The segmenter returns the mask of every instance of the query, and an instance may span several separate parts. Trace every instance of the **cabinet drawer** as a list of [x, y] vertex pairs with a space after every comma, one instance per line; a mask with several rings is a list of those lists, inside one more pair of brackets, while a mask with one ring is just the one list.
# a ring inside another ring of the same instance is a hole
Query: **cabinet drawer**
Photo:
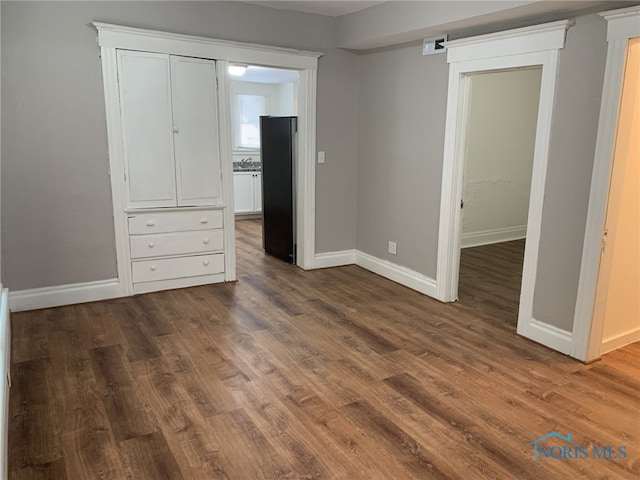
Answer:
[[176, 212], [178, 211], [166, 212], [144, 213], [129, 213], [129, 234], [142, 234], [172, 232], [176, 232], [194, 230], [204, 230], [222, 228], [223, 224], [223, 216], [221, 210], [192, 210], [194, 211]]
[[136, 261], [132, 262], [132, 275], [133, 283], [172, 279], [220, 273], [224, 271], [224, 254], [212, 254], [208, 255], [204, 255]]
[[138, 258], [153, 257], [194, 253], [201, 253], [223, 250], [223, 230], [219, 230], [206, 230], [135, 236], [130, 237], [130, 242], [131, 258]]

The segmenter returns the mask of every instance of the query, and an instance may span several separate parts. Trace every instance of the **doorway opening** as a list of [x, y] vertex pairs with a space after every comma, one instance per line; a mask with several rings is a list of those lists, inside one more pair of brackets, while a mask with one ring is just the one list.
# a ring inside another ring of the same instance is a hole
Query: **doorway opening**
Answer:
[[463, 199], [458, 297], [460, 302], [515, 328], [517, 321], [527, 225], [542, 70], [540, 66], [513, 70], [474, 73], [470, 77], [467, 132], [464, 148]]
[[229, 64], [228, 90], [230, 109], [230, 120], [232, 140], [232, 158], [234, 198], [234, 212], [236, 239], [236, 251], [238, 259], [243, 258], [250, 251], [255, 252], [257, 247], [263, 243], [263, 178], [262, 169], [260, 117], [266, 116], [287, 117], [298, 115], [298, 92], [300, 75], [297, 70], [267, 67], [256, 65], [239, 65]]

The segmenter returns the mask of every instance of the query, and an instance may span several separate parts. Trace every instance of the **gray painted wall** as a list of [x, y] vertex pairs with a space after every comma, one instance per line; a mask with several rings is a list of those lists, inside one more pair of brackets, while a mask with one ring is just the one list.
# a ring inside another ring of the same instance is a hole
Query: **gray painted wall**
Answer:
[[[357, 58], [354, 54], [340, 54], [322, 57], [321, 71], [324, 80], [318, 83], [318, 111], [317, 151], [326, 151], [326, 164], [316, 164], [316, 253], [354, 249], [356, 242], [356, 190], [358, 150], [357, 146], [358, 92]], [[322, 128], [319, 126], [322, 118]]]
[[[421, 44], [410, 44], [404, 46], [365, 54], [360, 57], [360, 88], [358, 142], [358, 177], [357, 248], [376, 257], [389, 260], [435, 278], [436, 271], [437, 249], [448, 74], [446, 55], [421, 56]], [[397, 256], [387, 254], [388, 241], [397, 241]]]
[[572, 332], [580, 269], [593, 164], [606, 57], [606, 21], [597, 15], [577, 17], [576, 24], [568, 31], [565, 49], [560, 52], [556, 100], [552, 123], [552, 133], [544, 203], [538, 267], [533, 309], [534, 317], [538, 320]]
[[334, 48], [335, 22], [331, 18], [279, 10], [236, 2], [3, 2], [2, 9], [2, 246], [3, 252], [2, 281], [13, 290], [17, 290], [113, 278], [116, 274], [114, 233], [112, 220], [104, 101], [96, 35], [89, 22], [97, 21], [240, 41], [322, 51], [327, 53], [319, 61], [317, 137], [319, 147], [327, 151], [327, 164], [318, 169], [317, 190], [317, 251], [350, 249], [355, 247], [355, 199], [357, 92], [357, 64], [354, 55]]

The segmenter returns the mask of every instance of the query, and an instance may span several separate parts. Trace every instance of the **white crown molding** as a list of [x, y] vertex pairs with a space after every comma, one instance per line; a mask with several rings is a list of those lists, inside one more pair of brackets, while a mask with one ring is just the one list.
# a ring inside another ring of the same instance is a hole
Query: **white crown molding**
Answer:
[[572, 21], [564, 20], [544, 24], [449, 41], [444, 43], [447, 49], [447, 58], [449, 63], [460, 62], [511, 55], [531, 53], [543, 51], [560, 49], [564, 47], [566, 30], [572, 25]]
[[317, 59], [322, 56], [322, 52], [302, 50], [223, 40], [206, 37], [189, 35], [123, 26], [99, 22], [92, 22], [98, 33], [98, 43], [101, 48], [121, 48], [148, 51], [159, 51], [170, 54], [191, 56], [246, 63], [267, 64], [276, 64], [290, 68], [307, 69], [317, 69]]
[[623, 19], [623, 18], [640, 17], [640, 6], [639, 5], [603, 12], [598, 14], [607, 20], [607, 21]]
[[617, 40], [621, 40], [625, 41], [629, 39], [637, 36], [640, 29], [640, 6], [636, 6], [600, 13], [600, 15], [608, 22], [607, 41], [612, 42]]

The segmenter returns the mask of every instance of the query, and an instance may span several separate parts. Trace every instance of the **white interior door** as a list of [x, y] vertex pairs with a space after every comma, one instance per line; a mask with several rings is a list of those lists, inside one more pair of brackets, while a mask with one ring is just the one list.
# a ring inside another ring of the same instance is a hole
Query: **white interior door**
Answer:
[[248, 213], [254, 211], [254, 180], [252, 172], [238, 172], [234, 174], [234, 203], [235, 213]]
[[176, 197], [173, 136], [171, 132], [172, 126], [171, 93], [169, 55], [119, 50], [117, 54], [123, 135], [126, 178], [128, 189], [128, 206], [133, 207], [176, 206]]
[[217, 101], [216, 70], [214, 61], [183, 57], [171, 56], [171, 65], [173, 92], [173, 114], [178, 206], [199, 205], [210, 205], [219, 203], [221, 198], [220, 164]]

